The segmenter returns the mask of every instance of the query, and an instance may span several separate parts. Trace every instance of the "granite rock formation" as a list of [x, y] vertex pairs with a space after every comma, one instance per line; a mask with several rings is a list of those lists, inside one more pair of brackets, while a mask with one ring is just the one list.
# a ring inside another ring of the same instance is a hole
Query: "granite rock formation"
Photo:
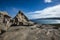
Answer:
[[0, 34], [2, 30], [5, 31], [7, 31], [10, 26], [10, 21], [11, 17], [9, 16], [7, 12], [2, 12], [1, 10], [0, 15]]
[[[43, 24], [37, 24], [28, 20], [28, 18], [20, 10], [19, 13], [12, 20], [10, 16], [8, 16], [8, 15], [4, 14], [5, 12], [0, 12], [0, 32], [2, 30], [6, 31], [6, 32], [3, 33], [2, 34], [0, 34], [0, 40], [60, 40], [60, 27], [59, 28], [57, 26], [52, 26], [52, 25], [43, 25]], [[5, 30], [6, 27], [9, 26], [7, 29], [8, 29], [7, 31]], [[11, 26], [12, 24], [13, 26]], [[8, 25], [6, 26], [6, 25]], [[14, 25], [13, 25], [14, 24]], [[9, 25], [10, 25], [10, 26]]]
[[32, 25], [34, 23], [30, 21], [29, 21], [27, 17], [22, 13], [24, 12], [19, 11], [17, 15], [13, 18], [13, 24], [16, 25]]

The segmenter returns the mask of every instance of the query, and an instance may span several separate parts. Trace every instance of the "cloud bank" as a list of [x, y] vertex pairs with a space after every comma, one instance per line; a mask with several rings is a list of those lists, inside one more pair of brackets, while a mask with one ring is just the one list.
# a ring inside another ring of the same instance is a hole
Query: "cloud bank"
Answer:
[[53, 1], [51, 0], [44, 0], [45, 3], [51, 3]]
[[60, 4], [58, 5], [57, 5], [50, 7], [45, 8], [45, 9], [32, 12], [29, 12], [28, 15], [30, 19], [34, 19], [41, 18], [49, 18], [56, 17], [60, 17]]

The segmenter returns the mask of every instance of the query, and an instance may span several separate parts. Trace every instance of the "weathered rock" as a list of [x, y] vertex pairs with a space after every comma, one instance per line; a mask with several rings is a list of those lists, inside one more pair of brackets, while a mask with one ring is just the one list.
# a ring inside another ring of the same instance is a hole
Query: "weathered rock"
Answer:
[[5, 12], [0, 12], [0, 32], [1, 34], [1, 30], [7, 31], [7, 30], [10, 26], [10, 21], [11, 17]]
[[[1, 30], [6, 31], [6, 32], [1, 35], [0, 36], [0, 40], [60, 40], [60, 27], [59, 27], [48, 25], [37, 24], [28, 20], [28, 19], [20, 10], [19, 13], [13, 18], [15, 19], [11, 19], [11, 17], [5, 12], [0, 12], [0, 30], [0, 34], [2, 31]], [[14, 25], [12, 24], [17, 25], [15, 26], [9, 27], [12, 25]], [[21, 26], [17, 26], [18, 25], [22, 25]], [[10, 24], [11, 22], [11, 25]], [[27, 27], [27, 25], [28, 25], [28, 26]], [[33, 26], [30, 26], [31, 25]], [[7, 30], [7, 29], [8, 29], [9, 30]]]
[[31, 25], [33, 23], [31, 22], [30, 22], [26, 16], [25, 16], [20, 10], [16, 16], [15, 16], [13, 20], [13, 24], [18, 25]]
[[16, 26], [18, 27], [13, 27], [10, 29], [11, 30], [7, 32], [0, 36], [3, 37], [0, 39], [5, 40], [60, 40], [60, 30], [56, 29], [51, 29], [53, 28], [49, 29], [43, 28], [45, 29], [36, 28], [32, 29], [28, 27], [22, 26]]

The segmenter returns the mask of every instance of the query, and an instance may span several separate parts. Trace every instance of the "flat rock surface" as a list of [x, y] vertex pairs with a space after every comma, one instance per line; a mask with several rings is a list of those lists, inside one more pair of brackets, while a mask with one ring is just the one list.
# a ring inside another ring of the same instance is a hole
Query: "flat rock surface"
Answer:
[[[49, 27], [47, 26], [43, 27], [43, 28], [39, 27], [38, 28], [35, 24], [34, 26], [14, 26], [10, 28], [9, 29], [9, 30], [1, 35], [0, 36], [0, 40], [60, 40], [60, 30], [58, 29], [54, 29], [51, 25], [50, 27], [52, 28], [46, 28], [44, 27]], [[36, 26], [36, 27], [35, 28], [35, 26]]]

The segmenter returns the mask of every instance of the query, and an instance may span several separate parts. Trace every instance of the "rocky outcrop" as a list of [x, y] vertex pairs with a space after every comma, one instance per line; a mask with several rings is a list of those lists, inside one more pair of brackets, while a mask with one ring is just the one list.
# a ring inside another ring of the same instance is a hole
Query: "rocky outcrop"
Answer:
[[34, 23], [30, 21], [29, 21], [27, 17], [20, 11], [19, 11], [17, 15], [13, 18], [13, 24], [16, 25], [32, 25]]
[[[18, 13], [13, 19], [9, 16], [7, 12], [4, 12], [0, 11], [0, 30], [6, 31], [7, 31], [9, 27], [13, 25], [14, 26], [21, 26], [19, 25], [23, 26], [28, 25], [33, 25], [35, 23], [30, 21], [29, 21], [27, 17], [20, 11]], [[1, 34], [1, 31], [0, 32]]]
[[49, 26], [52, 27], [47, 29], [48, 28], [44, 28], [46, 27], [50, 27], [46, 25], [46, 26], [42, 28], [41, 27], [45, 25], [40, 25], [39, 29], [38, 27], [34, 25], [35, 26], [15, 26], [17, 27], [14, 26], [9, 29], [7, 33], [6, 31], [3, 35], [0, 36], [1, 38], [0, 39], [3, 40], [60, 40], [60, 30], [58, 29], [53, 29], [53, 26]]
[[[13, 19], [9, 16], [7, 12], [4, 12], [0, 11], [0, 30], [1, 30], [7, 31], [10, 26], [13, 25], [13, 26], [16, 25], [14, 26], [22, 25], [20, 26], [25, 25], [33, 25], [34, 23], [28, 20], [28, 19], [20, 10], [18, 13]], [[1, 31], [0, 32], [1, 34]]]
[[4, 12], [0, 11], [0, 34], [2, 30], [7, 31], [7, 30], [10, 26], [10, 21], [11, 17], [9, 16], [7, 12]]
[[[43, 24], [37, 24], [37, 23], [32, 22], [28, 20], [28, 18], [20, 10], [18, 13], [12, 20], [11, 17], [6, 12], [0, 12], [0, 33], [2, 33], [2, 34], [0, 34], [0, 40], [60, 40], [60, 27], [57, 27], [57, 26], [52, 26], [52, 25], [43, 25]], [[7, 31], [3, 33], [3, 31]], [[12, 24], [13, 26], [11, 26]], [[22, 25], [20, 26], [20, 25]], [[14, 25], [13, 24], [14, 24]], [[15, 26], [14, 26], [15, 25]], [[18, 25], [19, 25], [19, 26]], [[8, 29], [8, 30], [7, 30]]]

